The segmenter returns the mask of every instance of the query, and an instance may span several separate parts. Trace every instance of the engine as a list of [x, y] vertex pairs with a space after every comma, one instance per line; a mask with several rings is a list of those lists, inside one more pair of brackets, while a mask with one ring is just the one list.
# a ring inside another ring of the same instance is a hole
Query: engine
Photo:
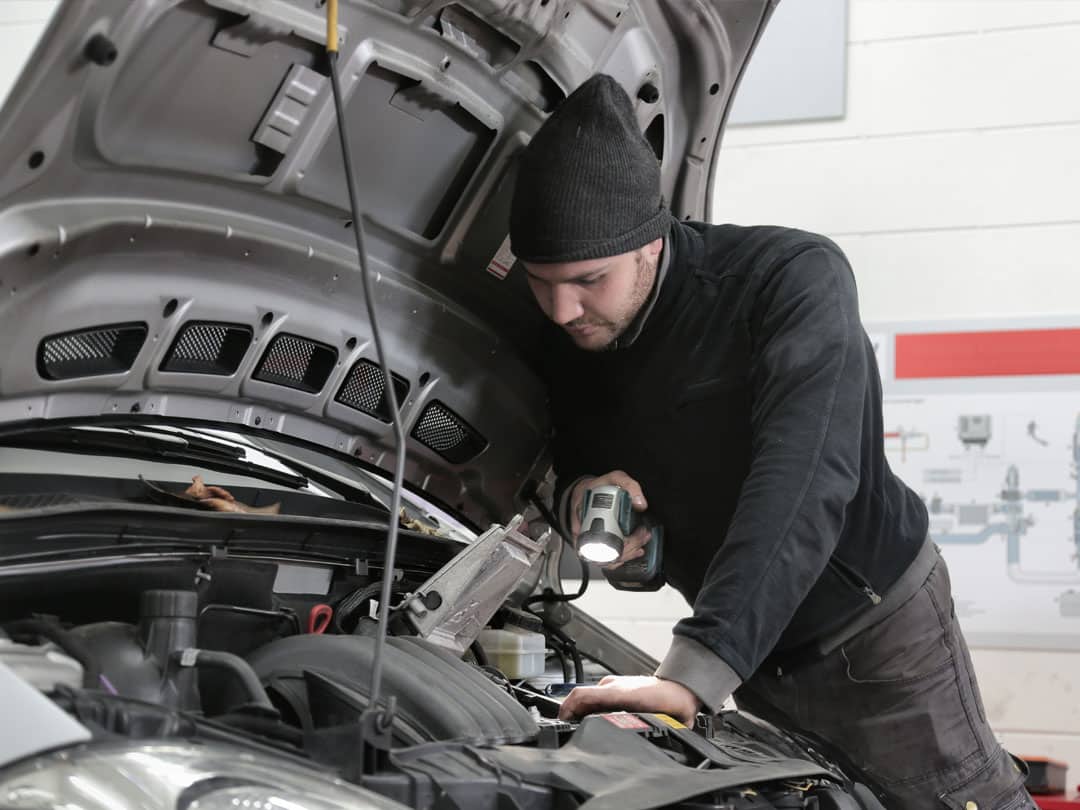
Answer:
[[[267, 772], [296, 773], [296, 786], [316, 777], [358, 786], [407, 807], [513, 807], [545, 809], [589, 805], [635, 808], [879, 808], [871, 792], [847, 779], [839, 768], [790, 736], [737, 712], [700, 720], [692, 729], [662, 715], [614, 713], [568, 723], [557, 718], [564, 668], [558, 660], [574, 641], [525, 612], [503, 605], [488, 620], [488, 631], [461, 653], [421, 636], [398, 609], [381, 660], [381, 696], [392, 699], [387, 728], [369, 727], [375, 645], [373, 606], [380, 590], [376, 579], [353, 576], [325, 595], [276, 593], [271, 573], [249, 562], [226, 561], [194, 572], [195, 588], [175, 587], [177, 577], [148, 577], [160, 585], [122, 596], [123, 587], [89, 602], [75, 577], [54, 595], [56, 615], [5, 616], [0, 637], [0, 662], [102, 741], [123, 740], [152, 759], [165, 756], [160, 741], [198, 745], [191, 749], [167, 748], [168, 754], [190, 764], [206, 759], [209, 744], [250, 752]], [[507, 658], [483, 641], [513, 636], [541, 638], [540, 675], [520, 669], [523, 658]], [[395, 603], [424, 592], [419, 580], [402, 579], [394, 587]], [[233, 779], [228, 768], [210, 764], [201, 782]], [[77, 609], [93, 621], [70, 621]], [[136, 579], [129, 573], [122, 578], [129, 591]], [[596, 666], [589, 666], [586, 677], [595, 681]], [[74, 768], [70, 757], [54, 766]], [[6, 783], [0, 769], [0, 796]]]
[[[460, 657], [413, 635], [388, 638], [382, 663], [384, 693], [395, 701], [387, 749], [365, 757], [361, 720], [368, 705], [375, 640], [363, 620], [350, 633], [302, 633], [288, 612], [222, 605], [199, 609], [195, 592], [157, 589], [143, 592], [137, 622], [103, 621], [66, 628], [42, 618], [7, 622], [0, 660], [100, 736], [144, 740], [205, 737], [209, 728], [230, 730], [231, 736], [344, 775], [349, 780], [414, 808], [439, 807], [440, 797], [455, 796], [459, 807], [493, 806], [479, 800], [509, 795], [520, 807], [577, 806], [571, 802], [615, 796], [633, 784], [636, 806], [706, 808], [854, 808], [875, 806], [868, 791], [858, 801], [837, 772], [776, 732], [734, 713], [690, 730], [662, 716], [618, 713], [587, 718], [580, 724], [556, 720], [558, 702], [524, 680], [515, 682], [471, 656]], [[252, 647], [254, 638], [273, 637]]]

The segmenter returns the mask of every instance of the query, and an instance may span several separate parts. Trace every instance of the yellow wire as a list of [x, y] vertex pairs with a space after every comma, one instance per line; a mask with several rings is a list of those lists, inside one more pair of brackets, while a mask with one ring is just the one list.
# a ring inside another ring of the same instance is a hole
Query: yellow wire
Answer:
[[337, 52], [339, 36], [338, 33], [338, 4], [337, 0], [327, 0], [327, 27], [326, 48], [327, 52]]

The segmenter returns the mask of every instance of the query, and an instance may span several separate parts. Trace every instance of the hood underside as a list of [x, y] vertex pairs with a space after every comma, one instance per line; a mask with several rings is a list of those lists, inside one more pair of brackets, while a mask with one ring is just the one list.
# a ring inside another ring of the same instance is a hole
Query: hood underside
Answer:
[[[364, 305], [324, 50], [325, 10], [318, 0], [72, 0], [61, 5], [0, 116], [0, 425], [129, 414], [233, 425], [295, 439], [388, 467], [394, 443]], [[341, 3], [340, 67], [379, 321], [409, 437], [407, 480], [481, 525], [505, 519], [525, 478], [546, 472], [546, 395], [532, 363], [541, 316], [504, 248], [516, 156], [552, 108], [595, 71], [613, 74], [634, 98], [640, 125], [662, 161], [663, 194], [678, 218], [706, 217], [714, 157], [737, 80], [774, 3], [769, 0], [590, 0], [463, 0], [457, 3], [380, 0]]]

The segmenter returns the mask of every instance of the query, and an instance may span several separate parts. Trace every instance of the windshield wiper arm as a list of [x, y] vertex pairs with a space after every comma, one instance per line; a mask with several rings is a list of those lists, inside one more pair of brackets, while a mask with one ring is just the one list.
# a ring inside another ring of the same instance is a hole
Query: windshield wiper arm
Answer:
[[113, 453], [152, 460], [204, 465], [221, 472], [233, 472], [296, 489], [308, 487], [308, 480], [305, 476], [271, 468], [247, 461], [241, 448], [210, 440], [127, 428], [69, 427], [31, 430], [0, 438], [0, 445], [92, 454]]
[[[326, 471], [303, 459], [277, 448], [275, 443], [268, 444], [264, 437], [245, 436], [246, 440], [251, 443], [254, 449], [307, 477], [309, 481], [339, 495], [347, 501], [367, 506], [373, 506], [389, 512], [389, 507], [375, 495], [371, 487], [336, 474]], [[199, 428], [184, 426], [182, 435], [186, 437], [198, 438]], [[362, 470], [353, 470], [363, 475], [366, 481], [378, 481], [377, 477], [365, 475]], [[203, 439], [215, 444], [220, 443], [216, 440]]]

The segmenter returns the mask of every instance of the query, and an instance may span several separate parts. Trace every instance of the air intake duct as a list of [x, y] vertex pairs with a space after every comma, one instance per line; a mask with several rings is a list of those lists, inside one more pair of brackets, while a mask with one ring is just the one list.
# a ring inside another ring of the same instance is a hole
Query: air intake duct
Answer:
[[433, 450], [448, 461], [458, 464], [464, 463], [476, 457], [487, 447], [487, 441], [480, 433], [461, 417], [440, 401], [434, 400], [425, 407], [411, 434], [421, 444]]
[[48, 380], [61, 380], [120, 373], [130, 370], [145, 341], [148, 329], [146, 323], [124, 323], [87, 328], [48, 336], [41, 341], [37, 355], [37, 368], [41, 377]]

